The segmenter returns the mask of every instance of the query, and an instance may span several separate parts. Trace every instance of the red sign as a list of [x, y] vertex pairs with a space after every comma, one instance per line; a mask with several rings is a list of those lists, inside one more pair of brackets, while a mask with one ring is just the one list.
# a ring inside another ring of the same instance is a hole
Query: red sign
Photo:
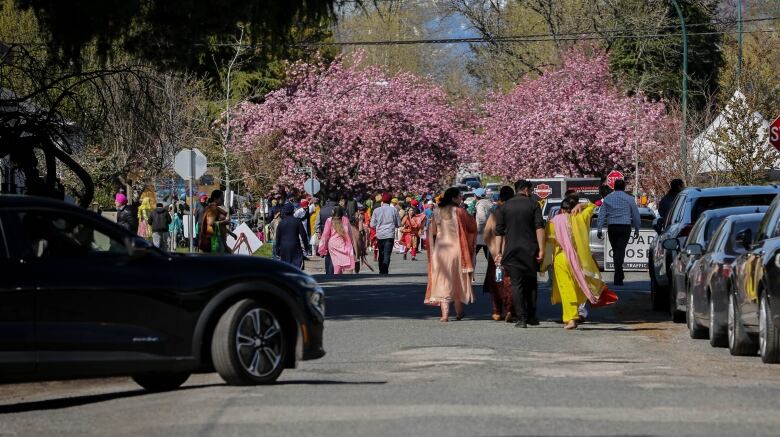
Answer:
[[610, 188], [614, 189], [615, 180], [624, 179], [624, 176], [622, 172], [615, 170], [614, 170], [608, 174], [606, 179], [606, 183]]
[[769, 143], [779, 151], [780, 151], [780, 116], [770, 125], [769, 131], [770, 135], [769, 136]]
[[542, 183], [537, 185], [534, 189], [534, 194], [536, 194], [539, 198], [544, 199], [548, 198], [552, 193], [552, 188], [547, 184]]

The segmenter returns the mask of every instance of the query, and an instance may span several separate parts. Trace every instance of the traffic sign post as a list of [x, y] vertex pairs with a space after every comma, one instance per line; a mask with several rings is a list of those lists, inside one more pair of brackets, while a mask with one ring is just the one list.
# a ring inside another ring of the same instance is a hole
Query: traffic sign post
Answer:
[[621, 171], [613, 170], [607, 175], [606, 182], [607, 185], [614, 190], [615, 182], [615, 181], [624, 179], [624, 175]]
[[184, 179], [189, 181], [190, 205], [189, 236], [189, 253], [194, 252], [194, 244], [193, 239], [195, 227], [194, 218], [195, 196], [193, 189], [193, 180], [199, 178], [206, 172], [207, 166], [207, 157], [198, 149], [192, 148], [180, 151], [175, 157], [174, 166], [176, 173]]
[[306, 193], [312, 196], [316, 195], [320, 191], [321, 187], [320, 183], [317, 179], [309, 178], [304, 183], [304, 189]]
[[769, 126], [769, 143], [779, 151], [780, 151], [780, 116]]

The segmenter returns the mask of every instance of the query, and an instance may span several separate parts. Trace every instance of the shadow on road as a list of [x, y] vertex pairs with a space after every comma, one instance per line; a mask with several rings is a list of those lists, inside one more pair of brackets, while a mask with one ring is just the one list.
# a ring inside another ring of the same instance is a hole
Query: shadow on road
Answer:
[[[61, 409], [104, 402], [117, 399], [128, 398], [152, 394], [154, 393], [141, 389], [127, 391], [70, 397], [28, 402], [24, 402], [8, 405], [0, 405], [0, 414], [5, 414], [36, 411], [40, 411]], [[175, 391], [192, 390], [206, 388], [223, 385], [224, 384], [200, 384], [181, 387]]]

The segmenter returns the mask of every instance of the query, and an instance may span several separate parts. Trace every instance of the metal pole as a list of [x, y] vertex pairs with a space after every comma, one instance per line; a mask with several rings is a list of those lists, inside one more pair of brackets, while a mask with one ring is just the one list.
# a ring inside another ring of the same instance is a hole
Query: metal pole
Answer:
[[683, 43], [682, 76], [682, 95], [681, 99], [682, 103], [682, 130], [680, 144], [680, 150], [683, 168], [683, 174], [686, 184], [689, 184], [688, 164], [687, 129], [687, 105], [688, 83], [688, 39], [684, 16], [677, 0], [671, 0], [675, 8], [679, 18], [681, 27]]
[[195, 171], [195, 153], [193, 149], [190, 149], [190, 167], [189, 182], [190, 204], [189, 235], [189, 252], [192, 253], [194, 252], [194, 236], [195, 226], [194, 219], [195, 197], [193, 189], [193, 182]]
[[737, 0], [737, 41], [738, 45], [737, 58], [737, 65], [736, 76], [737, 88], [741, 87], [740, 86], [740, 81], [742, 65], [743, 51], [743, 32], [742, 9], [742, 0]]

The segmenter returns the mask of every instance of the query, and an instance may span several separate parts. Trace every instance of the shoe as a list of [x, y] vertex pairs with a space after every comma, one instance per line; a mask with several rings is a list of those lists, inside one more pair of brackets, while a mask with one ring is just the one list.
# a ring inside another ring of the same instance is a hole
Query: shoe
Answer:
[[501, 320], [501, 318], [500, 314], [493, 314], [491, 317], [493, 321], [497, 321]]
[[407, 255], [405, 252], [403, 255], [403, 260], [407, 260]]
[[527, 324], [532, 326], [536, 326], [540, 325], [540, 321], [534, 318], [533, 319], [529, 319], [527, 322]]
[[417, 261], [416, 257], [412, 257], [411, 260], [413, 261]]
[[506, 323], [511, 323], [516, 322], [515, 318], [512, 316], [511, 312], [508, 312], [505, 317], [505, 319], [504, 319]]
[[449, 320], [449, 318], [440, 318], [440, 322], [443, 323], [447, 323]]
[[456, 320], [458, 321], [462, 320], [465, 315], [465, 311], [464, 313], [462, 313], [456, 316]]
[[515, 328], [527, 328], [528, 326], [526, 322], [524, 321], [519, 321], [515, 324]]

